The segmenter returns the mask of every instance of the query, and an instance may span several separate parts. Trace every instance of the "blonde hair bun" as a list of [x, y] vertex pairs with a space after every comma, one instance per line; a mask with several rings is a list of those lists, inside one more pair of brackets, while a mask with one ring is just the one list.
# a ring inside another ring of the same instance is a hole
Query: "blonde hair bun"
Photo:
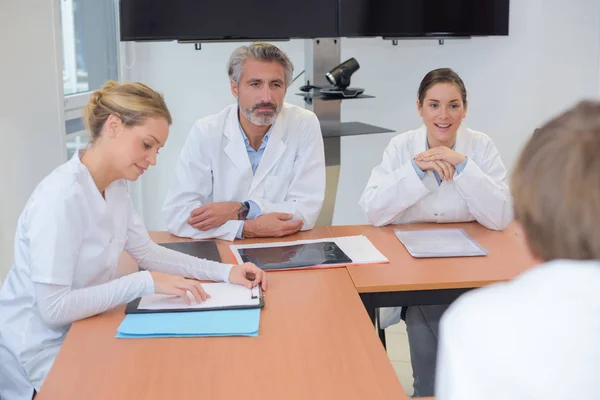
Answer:
[[162, 117], [171, 125], [172, 118], [164, 99], [163, 95], [155, 91], [146, 85], [138, 82], [128, 83], [118, 83], [110, 79], [99, 89], [92, 93], [89, 101], [84, 110], [84, 121], [93, 141], [101, 136], [102, 130], [106, 121], [110, 115], [117, 115], [126, 126], [134, 126], [143, 124], [148, 117]]

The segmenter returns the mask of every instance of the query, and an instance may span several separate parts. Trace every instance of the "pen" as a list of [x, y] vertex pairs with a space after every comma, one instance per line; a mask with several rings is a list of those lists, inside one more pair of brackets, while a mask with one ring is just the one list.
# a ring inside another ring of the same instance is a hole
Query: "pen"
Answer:
[[[256, 278], [254, 273], [250, 272], [246, 272], [245, 276], [246, 278], [247, 279], [253, 282], [254, 282], [255, 278]], [[250, 289], [251, 293], [251, 299], [255, 299], [259, 297], [253, 294], [253, 290], [252, 288]]]

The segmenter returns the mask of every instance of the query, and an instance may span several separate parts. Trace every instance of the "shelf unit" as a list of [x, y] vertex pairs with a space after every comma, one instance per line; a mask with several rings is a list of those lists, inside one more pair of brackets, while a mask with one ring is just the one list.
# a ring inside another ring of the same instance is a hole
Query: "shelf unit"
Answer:
[[[360, 122], [341, 122], [341, 99], [333, 98], [320, 95], [317, 88], [310, 92], [296, 94], [304, 97], [305, 107], [315, 113], [319, 119], [324, 140], [326, 168], [326, 190], [324, 203], [316, 225], [332, 226], [333, 215], [338, 185], [341, 160], [341, 137], [348, 136], [374, 134], [393, 132], [393, 130]], [[319, 87], [326, 87], [330, 86], [325, 74], [341, 63], [341, 38], [317, 38], [305, 40], [305, 78], [311, 85]], [[343, 101], [369, 99], [375, 97], [368, 95], [362, 94], [354, 98], [344, 98]]]

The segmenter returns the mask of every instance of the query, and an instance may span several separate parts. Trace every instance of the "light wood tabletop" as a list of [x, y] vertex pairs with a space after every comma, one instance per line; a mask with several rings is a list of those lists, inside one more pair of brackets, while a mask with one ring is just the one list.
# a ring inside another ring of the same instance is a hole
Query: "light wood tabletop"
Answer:
[[[37, 400], [102, 399], [164, 399], [187, 398], [264, 400], [273, 399], [407, 399], [385, 351], [377, 337], [346, 269], [341, 269], [294, 271], [269, 274], [269, 286], [260, 320], [259, 337], [118, 339], [114, 337], [118, 326], [124, 317], [123, 307], [74, 323], [38, 396]], [[218, 242], [224, 262], [230, 261], [229, 242]], [[155, 241], [171, 241], [179, 239], [161, 234], [152, 234]]]
[[[375, 335], [367, 313], [357, 293], [471, 288], [510, 279], [534, 265], [514, 225], [501, 232], [491, 231], [476, 223], [442, 225], [422, 224], [383, 227], [361, 226], [344, 226], [324, 227], [283, 238], [246, 240], [242, 243], [285, 241], [355, 235], [365, 235], [390, 260], [390, 264], [374, 264], [326, 270], [290, 271], [269, 274], [269, 285], [258, 338], [204, 338], [115, 339], [115, 332], [124, 316], [122, 307], [74, 324], [37, 399], [151, 399], [199, 397], [214, 399], [329, 399], [333, 398], [406, 399], [404, 393], [383, 348]], [[428, 259], [413, 259], [395, 236], [393, 230], [398, 229], [462, 228], [489, 251], [488, 257]], [[232, 262], [233, 257], [228, 246], [233, 242], [217, 241], [223, 262]], [[156, 242], [187, 241], [164, 232], [150, 234]], [[124, 271], [136, 269], [135, 261], [123, 257]]]
[[[328, 228], [332, 236], [365, 235], [390, 260], [389, 264], [354, 265], [347, 268], [359, 293], [472, 288], [510, 279], [534, 265], [534, 261], [528, 254], [522, 237], [518, 236], [518, 232], [513, 224], [503, 231], [492, 231], [475, 222], [455, 224], [413, 224], [379, 227], [367, 226], [333, 226]], [[488, 250], [489, 254], [485, 257], [436, 258], [416, 259], [411, 256], [394, 234], [394, 229], [432, 229], [434, 228], [462, 228], [479, 243]]]

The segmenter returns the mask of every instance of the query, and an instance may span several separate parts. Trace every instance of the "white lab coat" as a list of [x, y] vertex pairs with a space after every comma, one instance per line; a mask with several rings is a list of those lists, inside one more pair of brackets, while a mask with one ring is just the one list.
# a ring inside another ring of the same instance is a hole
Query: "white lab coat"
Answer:
[[467, 293], [454, 302], [442, 317], [436, 374], [436, 400], [525, 400], [600, 399], [600, 342], [597, 337], [600, 330], [600, 297], [597, 292], [600, 285], [600, 263], [596, 261], [555, 260], [531, 269], [510, 282], [496, 284]]
[[325, 167], [323, 142], [319, 121], [313, 112], [285, 103], [272, 127], [267, 145], [257, 170], [253, 173], [239, 123], [237, 105], [231, 105], [218, 114], [200, 119], [193, 126], [182, 151], [176, 168], [175, 177], [163, 206], [163, 212], [169, 231], [178, 236], [203, 239], [207, 238], [234, 239], [243, 221], [231, 220], [219, 227], [206, 231], [197, 230], [187, 223], [192, 210], [208, 203], [252, 200], [260, 207], [262, 214], [277, 212], [293, 214], [293, 220], [303, 220], [302, 230], [309, 230], [314, 226], [324, 200], [325, 184]]
[[[199, 259], [169, 250], [153, 243], [139, 217], [135, 211], [124, 180], [114, 181], [106, 190], [103, 198], [86, 167], [81, 163], [77, 152], [70, 161], [58, 167], [37, 186], [19, 219], [15, 239], [15, 261], [0, 291], [0, 399], [5, 400], [30, 400], [34, 389], [39, 389], [47, 374], [73, 321], [96, 314], [144, 295], [154, 293], [154, 282], [149, 271], [141, 271], [119, 278], [117, 267], [122, 252], [126, 250], [143, 268], [198, 278], [227, 281], [232, 266]], [[59, 306], [65, 292], [74, 300]]]
[[477, 221], [489, 229], [503, 230], [512, 218], [512, 203], [509, 189], [505, 182], [506, 170], [501, 160], [499, 153], [490, 138], [484, 134], [470, 129], [462, 124], [457, 133], [455, 151], [469, 157], [464, 170], [460, 173], [455, 173], [453, 180], [445, 181], [438, 185], [432, 171], [427, 171], [426, 175], [421, 181], [410, 161], [418, 154], [426, 150], [426, 130], [425, 125], [414, 131], [409, 131], [393, 138], [384, 153], [382, 163], [374, 168], [359, 203], [372, 225], [380, 226], [391, 224], [427, 222], [443, 223]]

